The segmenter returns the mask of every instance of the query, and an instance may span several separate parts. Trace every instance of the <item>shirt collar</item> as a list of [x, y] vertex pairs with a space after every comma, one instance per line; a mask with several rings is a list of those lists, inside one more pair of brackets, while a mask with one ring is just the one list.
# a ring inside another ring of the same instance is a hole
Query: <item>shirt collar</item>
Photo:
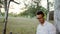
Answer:
[[[46, 20], [42, 26], [44, 26], [48, 23], [47, 22]], [[40, 25], [41, 25], [41, 24], [40, 23]]]
[[43, 25], [46, 25], [47, 23], [47, 21], [45, 21]]

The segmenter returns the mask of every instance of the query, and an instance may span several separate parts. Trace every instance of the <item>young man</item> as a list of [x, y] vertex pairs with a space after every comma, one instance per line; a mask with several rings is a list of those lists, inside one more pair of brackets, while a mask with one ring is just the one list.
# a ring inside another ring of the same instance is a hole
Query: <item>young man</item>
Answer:
[[39, 21], [39, 25], [38, 25], [36, 34], [56, 34], [56, 28], [52, 25], [54, 24], [48, 23], [50, 22], [45, 21], [44, 17], [44, 13], [42, 11], [38, 11], [36, 14], [36, 16]]

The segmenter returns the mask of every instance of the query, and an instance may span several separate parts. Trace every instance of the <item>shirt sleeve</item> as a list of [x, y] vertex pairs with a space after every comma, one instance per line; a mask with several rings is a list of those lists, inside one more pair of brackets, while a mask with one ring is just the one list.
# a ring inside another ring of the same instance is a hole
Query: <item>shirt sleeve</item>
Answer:
[[48, 34], [56, 34], [56, 30], [55, 26], [51, 25], [53, 26], [50, 26], [48, 30]]

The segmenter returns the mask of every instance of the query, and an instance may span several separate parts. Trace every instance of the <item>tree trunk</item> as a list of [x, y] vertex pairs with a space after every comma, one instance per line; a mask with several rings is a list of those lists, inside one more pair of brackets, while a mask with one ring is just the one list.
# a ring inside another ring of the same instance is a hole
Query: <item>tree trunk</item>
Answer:
[[54, 14], [54, 23], [56, 27], [57, 31], [57, 34], [60, 34], [60, 0], [55, 0], [55, 4], [54, 9], [55, 7]]
[[47, 12], [48, 10], [47, 17], [47, 21], [49, 21], [49, 0], [47, 0]]
[[4, 27], [3, 34], [6, 34], [7, 23], [8, 19], [8, 7], [7, 0], [4, 0], [5, 4], [4, 7], [5, 5], [5, 18]]

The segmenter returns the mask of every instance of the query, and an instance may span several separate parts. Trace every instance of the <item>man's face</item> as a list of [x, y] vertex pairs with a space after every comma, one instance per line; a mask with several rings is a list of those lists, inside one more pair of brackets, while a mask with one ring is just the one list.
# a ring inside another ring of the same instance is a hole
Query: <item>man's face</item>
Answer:
[[39, 22], [43, 23], [44, 22], [44, 18], [43, 15], [39, 14], [41, 15], [37, 15], [37, 20], [38, 18]]

